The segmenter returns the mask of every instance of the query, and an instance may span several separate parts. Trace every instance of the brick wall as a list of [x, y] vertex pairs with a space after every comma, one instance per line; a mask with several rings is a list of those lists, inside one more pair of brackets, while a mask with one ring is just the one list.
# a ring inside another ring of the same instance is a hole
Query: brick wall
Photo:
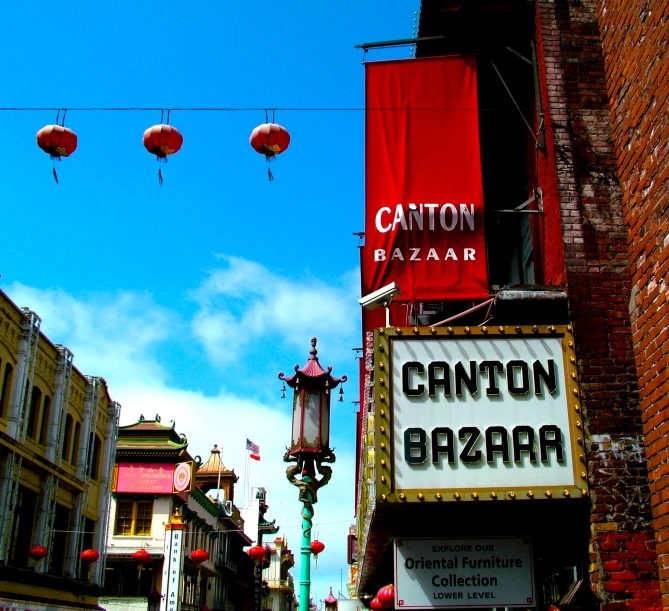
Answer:
[[622, 195], [624, 217], [629, 230], [629, 247], [632, 269], [632, 295], [629, 303], [646, 443], [652, 504], [664, 607], [669, 607], [669, 464], [669, 422], [667, 416], [669, 405], [669, 370], [668, 366], [669, 336], [669, 309], [667, 305], [669, 274], [669, 58], [669, 0], [598, 0], [597, 6], [611, 106], [613, 131]]
[[[537, 1], [537, 30], [536, 34], [542, 94], [546, 119], [548, 152], [542, 159], [543, 188], [548, 190], [545, 218], [547, 241], [551, 236], [564, 243], [564, 273], [577, 344], [584, 422], [588, 438], [587, 454], [588, 474], [591, 484], [590, 580], [606, 611], [630, 608], [659, 608], [660, 598], [639, 396], [628, 305], [632, 289], [626, 230], [613, 145], [600, 35], [594, 0]], [[559, 270], [548, 267], [552, 278], [560, 278]]]

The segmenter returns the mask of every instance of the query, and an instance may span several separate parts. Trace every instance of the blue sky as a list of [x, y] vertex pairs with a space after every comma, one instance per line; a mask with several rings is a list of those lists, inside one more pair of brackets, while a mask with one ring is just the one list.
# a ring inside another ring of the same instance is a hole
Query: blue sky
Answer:
[[[344, 403], [334, 403], [332, 440], [338, 457], [331, 483], [319, 493], [314, 530], [327, 546], [312, 574], [314, 599], [320, 600], [346, 580], [345, 536], [353, 515], [355, 429], [352, 400], [356, 400], [357, 366], [352, 348], [360, 346], [359, 275], [356, 231], [363, 231], [364, 179], [364, 115], [359, 110], [317, 111], [278, 110], [274, 119], [291, 133], [291, 147], [272, 164], [275, 182], [267, 181], [267, 163], [247, 143], [253, 127], [265, 122], [264, 110], [228, 112], [171, 112], [170, 122], [185, 136], [182, 150], [162, 166], [165, 184], [158, 186], [156, 160], [141, 146], [142, 131], [160, 121], [160, 112], [70, 112], [65, 123], [80, 137], [77, 152], [57, 165], [60, 185], [54, 184], [49, 157], [35, 145], [35, 132], [57, 119], [54, 111], [0, 112], [5, 152], [0, 167], [1, 210], [0, 286], [19, 306], [36, 310], [51, 341], [67, 345], [75, 353], [75, 364], [84, 374], [104, 376], [113, 398], [122, 404], [121, 424], [158, 413], [189, 438], [191, 453], [207, 458], [214, 443], [222, 447], [225, 464], [244, 474], [244, 440], [247, 435], [261, 447], [262, 462], [253, 464], [250, 485], [267, 487], [270, 519], [276, 518], [296, 555], [295, 578], [299, 582], [300, 507], [296, 490], [286, 481], [281, 457], [290, 435], [290, 400], [280, 401], [278, 373], [306, 363], [311, 336], [318, 336], [321, 364], [349, 377]], [[328, 5], [303, 1], [250, 3], [145, 1], [47, 3], [8, 4], [0, 30], [3, 41], [3, 107], [100, 107], [361, 108], [364, 103], [364, 75], [358, 43], [410, 37], [419, 1], [345, 1]], [[408, 57], [408, 47], [368, 53], [367, 60]]]

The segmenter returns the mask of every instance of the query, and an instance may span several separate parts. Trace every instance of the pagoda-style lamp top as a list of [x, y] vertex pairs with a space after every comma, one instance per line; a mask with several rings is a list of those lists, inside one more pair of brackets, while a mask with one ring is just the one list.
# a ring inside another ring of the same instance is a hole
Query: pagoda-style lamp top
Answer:
[[337, 378], [331, 375], [332, 367], [328, 366], [327, 370], [323, 369], [318, 361], [316, 346], [317, 340], [314, 336], [311, 341], [312, 346], [307, 363], [302, 369], [295, 365], [295, 374], [289, 377], [285, 377], [284, 373], [279, 373], [278, 377], [294, 390], [292, 428], [292, 437], [290, 451], [290, 455], [310, 454], [317, 457], [329, 455], [331, 451], [329, 444], [330, 412], [330, 391], [340, 384], [347, 381], [347, 376]]
[[334, 596], [332, 591], [332, 587], [330, 587], [330, 591], [328, 596], [322, 601], [325, 607], [325, 611], [336, 611], [338, 606], [338, 600]]

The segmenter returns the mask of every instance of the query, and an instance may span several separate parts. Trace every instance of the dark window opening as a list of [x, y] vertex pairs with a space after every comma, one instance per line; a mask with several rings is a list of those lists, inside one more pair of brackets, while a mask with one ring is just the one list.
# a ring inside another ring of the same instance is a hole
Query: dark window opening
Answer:
[[51, 398], [47, 395], [45, 395], [44, 400], [42, 411], [42, 416], [40, 428], [39, 439], [39, 444], [44, 445], [46, 444], [49, 430], [49, 423], [51, 412]]
[[11, 394], [11, 389], [13, 377], [13, 368], [10, 363], [6, 363], [4, 373], [2, 380], [2, 388], [0, 392], [0, 417], [7, 417], [9, 413], [9, 405]]
[[[37, 493], [22, 486], [19, 486], [17, 494], [16, 506], [14, 508], [11, 535], [11, 545], [8, 564], [21, 568], [27, 568], [29, 560], [28, 552], [33, 545], [33, 535], [34, 531], [36, 510], [38, 498]], [[38, 544], [44, 544], [43, 541]]]
[[69, 462], [74, 465], [76, 465], [79, 453], [79, 447], [81, 427], [81, 423], [76, 422], [74, 428], [74, 433], [73, 440]]
[[98, 435], [91, 434], [91, 442], [89, 450], [90, 455], [89, 470], [89, 475], [92, 479], [97, 480], [100, 474], [100, 465], [102, 441]]
[[61, 452], [61, 459], [66, 460], [69, 455], [69, 450], [71, 442], [71, 438], [73, 425], [73, 417], [68, 413], [65, 420], [65, 428], [63, 438], [63, 444]]
[[51, 563], [48, 572], [53, 575], [64, 577], [68, 539], [69, 533], [68, 534], [70, 519], [70, 509], [69, 509], [57, 503], [54, 520], [54, 532], [52, 541], [51, 558]]
[[37, 436], [37, 429], [39, 422], [40, 408], [42, 400], [42, 392], [37, 386], [33, 386], [27, 416], [26, 433], [28, 437], [35, 439]]

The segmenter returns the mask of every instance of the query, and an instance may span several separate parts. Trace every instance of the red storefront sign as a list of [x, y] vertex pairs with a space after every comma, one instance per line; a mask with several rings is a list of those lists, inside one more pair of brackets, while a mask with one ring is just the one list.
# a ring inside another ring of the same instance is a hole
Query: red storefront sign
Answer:
[[149, 493], [172, 494], [173, 490], [173, 485], [174, 465], [170, 464], [156, 463], [118, 463], [116, 473], [115, 492], [120, 493]]
[[366, 179], [365, 244], [362, 259], [362, 284], [364, 295], [393, 282], [399, 285], [401, 292], [395, 301], [462, 300], [486, 298], [488, 285], [484, 233], [483, 195], [481, 170], [475, 57], [459, 56], [366, 63]]

